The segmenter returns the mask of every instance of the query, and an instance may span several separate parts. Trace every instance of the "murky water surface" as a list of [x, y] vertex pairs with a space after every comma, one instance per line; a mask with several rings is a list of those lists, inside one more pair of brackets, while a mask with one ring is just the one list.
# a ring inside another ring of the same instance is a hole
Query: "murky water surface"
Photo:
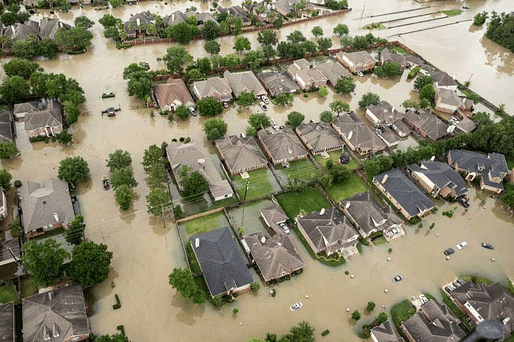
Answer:
[[[388, 308], [397, 301], [425, 290], [437, 295], [437, 287], [463, 273], [480, 273], [497, 281], [514, 276], [513, 217], [496, 199], [488, 199], [484, 210], [476, 197], [467, 213], [459, 206], [452, 220], [439, 214], [450, 205], [424, 219], [424, 228], [406, 227], [407, 235], [386, 245], [364, 249], [363, 255], [354, 256], [344, 267], [332, 269], [313, 261], [299, 242], [295, 242], [308, 267], [301, 276], [278, 286], [276, 298], [269, 297], [264, 287], [257, 296], [250, 294], [242, 296], [233, 304], [216, 311], [211, 305], [195, 306], [182, 299], [168, 284], [168, 275], [174, 267], [186, 266], [176, 231], [169, 219], [153, 218], [146, 213], [145, 195], [149, 192], [141, 164], [143, 150], [148, 146], [184, 136], [199, 140], [206, 153], [215, 153], [213, 146], [203, 140], [201, 129], [204, 118], [195, 117], [186, 122], [172, 122], [160, 117], [151, 118], [147, 109], [129, 109], [141, 104], [138, 100], [128, 97], [121, 75], [124, 67], [133, 62], [146, 61], [154, 68], [165, 68], [155, 60], [164, 54], [169, 45], [165, 44], [117, 50], [111, 41], [103, 38], [101, 25], [95, 24], [93, 44], [87, 53], [73, 56], [61, 55], [55, 60], [39, 62], [47, 72], [61, 72], [77, 79], [86, 92], [87, 101], [82, 108], [86, 114], [73, 129], [76, 144], [65, 148], [54, 143], [30, 143], [22, 133], [17, 141], [22, 156], [12, 161], [2, 161], [2, 167], [8, 169], [15, 179], [27, 180], [56, 176], [59, 161], [66, 156], [82, 155], [91, 167], [91, 180], [79, 189], [79, 200], [88, 225], [86, 234], [89, 239], [107, 244], [114, 253], [111, 275], [107, 281], [93, 289], [94, 302], [91, 326], [94, 333], [114, 333], [116, 325], [123, 324], [131, 341], [241, 341], [254, 336], [263, 336], [269, 331], [282, 333], [301, 320], [310, 321], [318, 331], [329, 329], [333, 340], [357, 341], [355, 333], [363, 322], [371, 321], [372, 317], [364, 316], [357, 327], [351, 324], [346, 308], [363, 310], [369, 300]], [[495, 104], [505, 103], [508, 111], [514, 112], [513, 79], [514, 55], [483, 37], [484, 29], [470, 28], [469, 22], [412, 34], [401, 34], [409, 31], [471, 18], [479, 11], [508, 11], [513, 6], [509, 0], [485, 1], [466, 1], [470, 9], [457, 17], [373, 32], [380, 36], [402, 41], [440, 68], [464, 81], [471, 78], [472, 88]], [[462, 6], [463, 2], [451, 1], [431, 4], [431, 8], [412, 12], [366, 19], [370, 15], [426, 6], [414, 1], [395, 0], [383, 1], [349, 1], [354, 10], [347, 14], [283, 29], [280, 34], [282, 39], [298, 28], [310, 39], [312, 26], [320, 25], [328, 36], [338, 22], [346, 23], [353, 34], [366, 34], [360, 27], [373, 21], [400, 19], [407, 16]], [[331, 92], [326, 100], [315, 94], [296, 96], [291, 108], [270, 107], [268, 114], [280, 124], [284, 124], [287, 113], [294, 108], [314, 120], [335, 99], [347, 100], [355, 110], [361, 94], [368, 91], [375, 92], [396, 106], [412, 96], [412, 85], [402, 80], [377, 80], [368, 76], [357, 79], [356, 96], [342, 97]], [[138, 195], [131, 210], [122, 213], [116, 206], [113, 193], [102, 190], [100, 180], [108, 171], [104, 164], [108, 154], [119, 148], [132, 154]], [[208, 3], [180, 1], [171, 4], [150, 2], [115, 10], [97, 11], [89, 7], [58, 16], [61, 20], [72, 22], [74, 16], [85, 15], [96, 21], [106, 12], [125, 19], [144, 9], [163, 15], [195, 5], [200, 11], [208, 11]], [[232, 106], [223, 114], [230, 134], [243, 132], [251, 110], [239, 112]], [[441, 251], [464, 240], [469, 243], [469, 247], [457, 253], [447, 262]], [[102, 117], [99, 112], [107, 107], [119, 105], [123, 110], [114, 118]], [[198, 41], [186, 47], [196, 57], [204, 57], [203, 41]], [[233, 37], [220, 38], [223, 54], [232, 53]], [[292, 313], [288, 305], [303, 300], [304, 308]], [[122, 308], [113, 312], [114, 292], [120, 296]], [[115, 99], [100, 99], [104, 90], [116, 92]], [[491, 252], [480, 247], [480, 242], [492, 243], [497, 248]], [[392, 276], [403, 273], [405, 280], [393, 285]], [[256, 34], [248, 34], [252, 44], [257, 47]], [[220, 2], [224, 6], [239, 4], [236, 0]], [[394, 250], [388, 263], [386, 250], [390, 247]], [[237, 317], [232, 316], [233, 307], [240, 308]], [[405, 140], [404, 147], [416, 144], [411, 140]], [[353, 279], [344, 274], [345, 269], [354, 275]], [[412, 23], [412, 19], [390, 24]], [[23, 131], [23, 123], [18, 123], [18, 131]], [[426, 228], [435, 222], [433, 231]]]

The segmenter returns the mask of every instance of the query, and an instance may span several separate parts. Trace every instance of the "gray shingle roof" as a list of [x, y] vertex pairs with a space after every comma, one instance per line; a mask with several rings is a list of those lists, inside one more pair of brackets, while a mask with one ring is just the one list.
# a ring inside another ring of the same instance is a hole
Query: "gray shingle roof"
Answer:
[[214, 77], [206, 80], [194, 82], [193, 84], [194, 88], [198, 91], [199, 98], [204, 99], [208, 97], [212, 97], [218, 99], [218, 100], [229, 101], [232, 99], [232, 90], [230, 86], [227, 81], [223, 78], [218, 77]]
[[235, 173], [239, 173], [245, 170], [258, 168], [267, 165], [267, 160], [263, 153], [260, 149], [255, 138], [253, 137], [248, 137], [242, 138], [237, 135], [228, 135], [216, 140], [215, 143], [221, 153], [221, 158], [223, 158], [234, 174]]
[[180, 23], [185, 22], [187, 19], [186, 15], [181, 11], [179, 10], [174, 12], [170, 15], [163, 18], [163, 22], [164, 26], [176, 25]]
[[378, 105], [371, 105], [366, 108], [378, 119], [380, 124], [389, 125], [393, 123], [398, 120], [403, 118], [403, 114], [394, 108], [389, 102], [385, 101], [381, 101]]
[[367, 236], [374, 230], [383, 231], [395, 225], [401, 225], [403, 221], [394, 211], [390, 205], [382, 207], [374, 197], [368, 192], [362, 192], [364, 193], [359, 193], [348, 199], [341, 201], [341, 206], [357, 223]]
[[1, 114], [0, 115], [0, 143], [12, 142], [13, 141], [13, 137], [12, 122], [11, 115], [9, 111], [7, 111]]
[[4, 34], [10, 37], [12, 41], [29, 38], [27, 37], [31, 36], [38, 37], [39, 29], [39, 23], [33, 20], [29, 20], [24, 23], [18, 23], [9, 26], [5, 29]]
[[451, 150], [449, 153], [449, 159], [457, 164], [460, 169], [464, 169], [468, 172], [475, 172], [480, 174], [484, 174], [491, 170], [505, 174], [510, 173], [504, 156], [505, 155], [497, 153], [490, 153], [486, 155], [464, 150]]
[[421, 109], [417, 113], [411, 110], [409, 110], [405, 113], [404, 120], [411, 123], [427, 134], [427, 135], [431, 140], [435, 141], [449, 134], [448, 130], [449, 126], [441, 120], [435, 115], [425, 110]]
[[296, 249], [293, 243], [287, 235], [283, 234], [277, 234], [263, 243], [262, 240], [264, 237], [262, 231], [244, 236], [251, 251], [251, 254], [258, 266], [265, 281], [269, 281], [275, 279], [288, 275], [297, 270], [304, 268], [305, 264]]
[[415, 216], [427, 209], [430, 209], [434, 207], [434, 203], [399, 169], [392, 169], [392, 170], [385, 172], [374, 177], [387, 191], [411, 216]]
[[286, 127], [278, 132], [271, 129], [264, 129], [259, 131], [258, 135], [262, 142], [267, 148], [271, 154], [271, 158], [276, 161], [297, 157], [299, 158], [306, 157], [308, 153], [299, 139], [293, 131], [290, 128]]
[[371, 329], [371, 331], [375, 337], [378, 342], [404, 342], [404, 340], [397, 332], [393, 325], [388, 321], [387, 321]]
[[[15, 262], [10, 251], [9, 252], [8, 247], [13, 253], [16, 257], [19, 257], [21, 253], [19, 252], [21, 251], [20, 246], [18, 239], [11, 239], [6, 241], [2, 241], [0, 248], [0, 265], [6, 264], [8, 263]], [[0, 341], [2, 341], [1, 338]]]
[[[89, 335], [90, 331], [88, 318], [87, 318], [84, 298], [82, 287], [78, 285], [63, 287], [46, 293], [38, 294], [28, 298], [23, 299], [22, 303], [23, 321], [23, 340], [27, 342], [40, 342], [45, 341], [58, 342], [71, 340], [73, 336], [80, 336]], [[59, 335], [54, 337], [54, 332]], [[45, 340], [45, 335], [50, 338]]]
[[59, 109], [55, 109], [53, 110], [45, 110], [26, 114], [25, 119], [24, 125], [26, 130], [32, 130], [49, 126], [50, 127], [57, 127], [61, 126], [63, 122], [62, 119], [62, 115]]
[[38, 102], [26, 102], [28, 103], [23, 103], [15, 104], [13, 108], [13, 114], [24, 114], [30, 112], [37, 111], [38, 109]]
[[443, 71], [433, 71], [431, 74], [433, 80], [437, 87], [446, 86], [457, 86], [457, 84], [453, 77], [450, 76], [450, 75]]
[[338, 62], [331, 61], [327, 61], [327, 62], [317, 65], [317, 67], [331, 83], [334, 87], [336, 85], [338, 80], [343, 77], [351, 77], [351, 73]]
[[299, 90], [299, 86], [291, 77], [287, 72], [283, 71], [271, 71], [259, 74], [259, 77], [265, 85], [269, 90], [272, 96], [276, 96], [284, 93], [288, 94]]
[[[210, 292], [212, 296], [223, 294], [234, 288], [238, 288], [249, 284], [253, 282], [252, 276], [248, 270], [242, 257], [242, 253], [236, 243], [235, 239], [227, 227], [223, 227], [209, 232], [191, 237], [190, 241], [199, 263]], [[200, 239], [198, 249], [196, 246], [196, 239]]]
[[304, 123], [297, 128], [297, 129], [302, 135], [309, 143], [312, 147], [314, 152], [320, 152], [329, 150], [337, 148], [344, 148], [344, 141], [340, 137], [338, 133], [328, 124], [323, 122], [318, 123], [312, 122], [307, 122], [309, 123]]
[[72, 29], [71, 28], [71, 26], [56, 19], [44, 17], [41, 21], [39, 28], [39, 37], [42, 39], [48, 38], [52, 40], [54, 40], [56, 32], [60, 29], [62, 28], [66, 30]]
[[413, 172], [424, 175], [426, 177], [440, 189], [447, 187], [455, 190], [456, 198], [464, 194], [468, 191], [464, 180], [461, 175], [460, 175], [446, 163], [429, 160], [421, 162], [421, 166], [414, 164], [409, 165], [408, 168]]
[[346, 113], [339, 116], [334, 120], [333, 125], [339, 128], [341, 131], [355, 148], [359, 149], [366, 153], [383, 150], [385, 146], [384, 142], [354, 113], [353, 112], [348, 114]]
[[21, 205], [23, 212], [22, 216], [24, 229], [26, 233], [31, 231], [48, 225], [61, 224], [66, 226], [73, 220], [75, 216], [67, 183], [58, 179], [46, 179], [40, 182], [27, 181], [19, 190], [19, 194], [21, 198]]
[[277, 224], [287, 221], [288, 217], [283, 210], [279, 204], [277, 204], [263, 209], [262, 208], [260, 213], [262, 217], [265, 222], [275, 233], [280, 234], [284, 233], [282, 229]]
[[247, 71], [232, 73], [226, 70], [223, 75], [225, 79], [228, 83], [236, 97], [240, 95], [243, 92], [249, 92], [257, 96], [267, 95], [266, 91], [255, 75], [252, 71]]
[[15, 342], [15, 331], [14, 324], [15, 326], [14, 315], [14, 303], [9, 303], [7, 304], [0, 304], [0, 342]]

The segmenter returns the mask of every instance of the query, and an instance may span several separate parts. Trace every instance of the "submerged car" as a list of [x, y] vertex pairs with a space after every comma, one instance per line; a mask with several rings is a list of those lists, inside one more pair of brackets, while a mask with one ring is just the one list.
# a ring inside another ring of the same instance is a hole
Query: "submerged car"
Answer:
[[482, 247], [490, 250], [494, 250], [494, 246], [490, 245], [492, 244], [486, 243], [481, 243], [481, 245]]
[[464, 197], [460, 197], [456, 200], [465, 208], [469, 208], [470, 205], [469, 204], [465, 198]]
[[292, 311], [296, 311], [302, 307], [303, 306], [302, 302], [297, 302], [293, 304], [290, 307], [290, 308]]
[[455, 246], [460, 250], [461, 250], [466, 247], [468, 246], [466, 245], [468, 245], [466, 241], [464, 241], [460, 243]]
[[259, 104], [261, 108], [263, 111], [267, 111], [268, 108], [267, 107], [265, 103], [264, 102], [260, 102]]
[[394, 282], [396, 283], [401, 281], [402, 279], [403, 281], [403, 277], [400, 273], [399, 275], [396, 275], [393, 279]]
[[450, 248], [448, 249], [443, 252], [444, 254], [444, 255], [448, 256], [456, 252], [455, 251], [453, 248]]

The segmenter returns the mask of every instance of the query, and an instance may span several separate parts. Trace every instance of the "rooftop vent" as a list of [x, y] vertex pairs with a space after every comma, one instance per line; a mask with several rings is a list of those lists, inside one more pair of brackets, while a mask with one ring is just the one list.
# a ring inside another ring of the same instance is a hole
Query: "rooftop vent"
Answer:
[[195, 238], [195, 248], [199, 248], [200, 244], [200, 242], [199, 238]]
[[289, 146], [287, 149], [289, 154], [292, 154], [293, 152], [291, 148]]
[[388, 174], [386, 174], [383, 178], [381, 183], [384, 184], [385, 184], [388, 178]]
[[59, 332], [58, 327], [56, 323], [54, 323], [52, 327], [52, 334], [54, 338], [58, 337], [59, 336]]
[[57, 212], [56, 214], [54, 211], [53, 216], [56, 222], [59, 222], [59, 218]]
[[325, 208], [322, 208], [320, 211], [320, 215], [323, 215], [325, 212]]
[[266, 238], [264, 237], [265, 236], [261, 237], [261, 242], [263, 245], [266, 241]]

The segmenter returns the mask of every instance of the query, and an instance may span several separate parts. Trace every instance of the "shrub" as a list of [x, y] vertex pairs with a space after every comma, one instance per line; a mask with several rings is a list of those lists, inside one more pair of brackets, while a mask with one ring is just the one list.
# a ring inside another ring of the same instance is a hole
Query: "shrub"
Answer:
[[376, 305], [374, 302], [371, 301], [367, 303], [367, 305], [366, 309], [368, 312], [372, 312], [374, 309]]
[[418, 73], [420, 69], [420, 67], [418, 66], [416, 67], [410, 71], [407, 78], [409, 79], [413, 79]]
[[233, 311], [233, 315], [237, 315], [237, 314], [239, 310], [236, 308], [234, 308]]
[[13, 183], [16, 188], [20, 188], [22, 185], [22, 184], [21, 180], [15, 180], [14, 183]]
[[260, 288], [260, 284], [256, 283], [258, 282], [254, 282], [250, 284], [250, 287], [253, 293], [257, 293]]
[[115, 297], [116, 303], [117, 304], [113, 305], [113, 309], [116, 310], [120, 308], [121, 308], [121, 303], [117, 294], [115, 294]]
[[429, 228], [431, 230], [435, 227], [435, 223], [432, 223]]
[[389, 254], [391, 254], [393, 250], [392, 248], [389, 248], [387, 252]]
[[361, 317], [360, 312], [359, 314], [358, 310], [355, 310], [352, 314], [352, 318], [353, 320], [358, 321]]
[[321, 337], [322, 335], [323, 337], [329, 334], [329, 330], [328, 329], [324, 331], [321, 333]]

